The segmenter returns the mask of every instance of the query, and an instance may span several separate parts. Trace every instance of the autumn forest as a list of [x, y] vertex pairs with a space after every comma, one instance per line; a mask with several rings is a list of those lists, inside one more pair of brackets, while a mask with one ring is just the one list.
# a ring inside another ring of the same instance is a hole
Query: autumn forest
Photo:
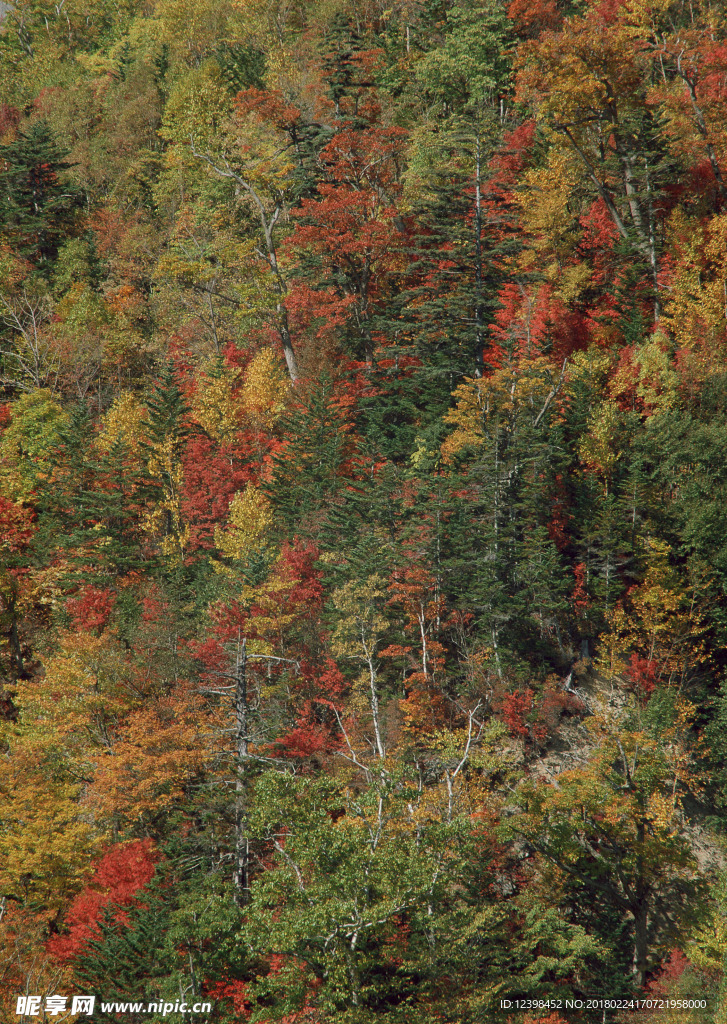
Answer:
[[[0, 8], [0, 1020], [87, 1021], [53, 997], [95, 992], [94, 1020], [275, 1024], [727, 1023], [727, 12], [719, 0], [247, 0], [16, 0]], [[176, 1003], [172, 1012], [102, 1009], [100, 1000]], [[212, 1006], [203, 1017], [177, 1008], [204, 999]]]

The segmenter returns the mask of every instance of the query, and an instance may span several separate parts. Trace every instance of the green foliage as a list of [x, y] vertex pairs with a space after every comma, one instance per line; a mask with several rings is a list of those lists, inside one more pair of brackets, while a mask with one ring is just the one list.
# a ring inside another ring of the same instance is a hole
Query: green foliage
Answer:
[[509, 87], [510, 67], [507, 51], [509, 25], [502, 8], [489, 0], [482, 0], [477, 4], [455, 3], [447, 11], [444, 44], [425, 54], [415, 67], [415, 81], [429, 96], [444, 103], [445, 109], [456, 110], [496, 105], [499, 98]]
[[[472, 861], [478, 847], [478, 830], [463, 816], [447, 822], [444, 809], [434, 807], [420, 819], [409, 810], [416, 788], [404, 777], [360, 794], [347, 793], [329, 782], [295, 783], [291, 778], [268, 775], [258, 785], [258, 807], [251, 822], [255, 835], [275, 845], [275, 866], [253, 889], [250, 917], [242, 933], [255, 950], [279, 950], [283, 967], [258, 982], [253, 989], [262, 1006], [272, 1001], [276, 1018], [304, 1007], [314, 991], [316, 1004], [335, 1021], [404, 1021], [423, 1014], [429, 1019], [427, 1005], [440, 996], [440, 979], [452, 970], [458, 991], [466, 991], [474, 968], [489, 991], [490, 1010], [504, 982], [501, 978], [503, 915], [494, 908], [476, 907], [473, 897], [487, 888], [486, 839], [475, 871]], [[454, 970], [460, 954], [458, 938], [464, 932], [477, 936], [480, 944], [478, 965], [458, 963], [463, 975]], [[443, 999], [457, 1003], [453, 992]]]
[[31, 122], [25, 130], [19, 132], [15, 141], [0, 147], [0, 160], [5, 162], [6, 168], [0, 175], [0, 233], [6, 236], [19, 255], [31, 261], [41, 274], [49, 275], [62, 242], [73, 229], [79, 197], [76, 188], [63, 178], [70, 165], [65, 160], [67, 153], [55, 139], [47, 123], [40, 119]]

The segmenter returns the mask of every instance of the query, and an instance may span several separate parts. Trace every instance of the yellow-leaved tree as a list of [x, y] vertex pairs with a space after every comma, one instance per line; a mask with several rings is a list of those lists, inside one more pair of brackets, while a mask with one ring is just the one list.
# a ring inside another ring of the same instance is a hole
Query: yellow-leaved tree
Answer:
[[258, 429], [270, 430], [283, 412], [290, 393], [290, 381], [283, 372], [279, 362], [272, 350], [265, 347], [255, 354], [246, 370], [242, 387], [242, 398], [245, 414], [253, 425]]
[[192, 401], [192, 411], [196, 420], [213, 440], [223, 442], [232, 438], [240, 425], [239, 368], [226, 364], [219, 356], [205, 362], [200, 370], [196, 388]]
[[225, 529], [216, 529], [215, 534], [215, 542], [224, 556], [237, 562], [243, 562], [256, 553], [263, 553], [269, 541], [269, 534], [273, 521], [272, 508], [269, 499], [258, 489], [248, 482], [245, 491], [234, 494], [230, 505], [228, 525]]

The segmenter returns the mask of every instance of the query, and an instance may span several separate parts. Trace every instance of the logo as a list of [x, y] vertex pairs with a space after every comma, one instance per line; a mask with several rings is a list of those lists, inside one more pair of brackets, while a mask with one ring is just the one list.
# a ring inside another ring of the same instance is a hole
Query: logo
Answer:
[[[41, 996], [34, 996], [27, 995], [17, 997], [16, 1015], [39, 1016], [43, 1000]], [[56, 995], [47, 996], [43, 1008], [47, 1015], [56, 1016], [67, 1011], [68, 1007], [68, 997]], [[95, 996], [75, 995], [72, 999], [71, 1012], [92, 1015], [95, 1002]]]

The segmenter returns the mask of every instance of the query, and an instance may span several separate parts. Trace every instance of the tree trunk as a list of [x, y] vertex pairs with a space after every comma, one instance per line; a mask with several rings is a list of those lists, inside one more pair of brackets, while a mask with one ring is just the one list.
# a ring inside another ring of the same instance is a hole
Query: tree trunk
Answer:
[[648, 930], [649, 908], [648, 899], [643, 898], [633, 912], [634, 917], [634, 948], [632, 964], [632, 971], [639, 989], [642, 989], [645, 983], [648, 964]]

